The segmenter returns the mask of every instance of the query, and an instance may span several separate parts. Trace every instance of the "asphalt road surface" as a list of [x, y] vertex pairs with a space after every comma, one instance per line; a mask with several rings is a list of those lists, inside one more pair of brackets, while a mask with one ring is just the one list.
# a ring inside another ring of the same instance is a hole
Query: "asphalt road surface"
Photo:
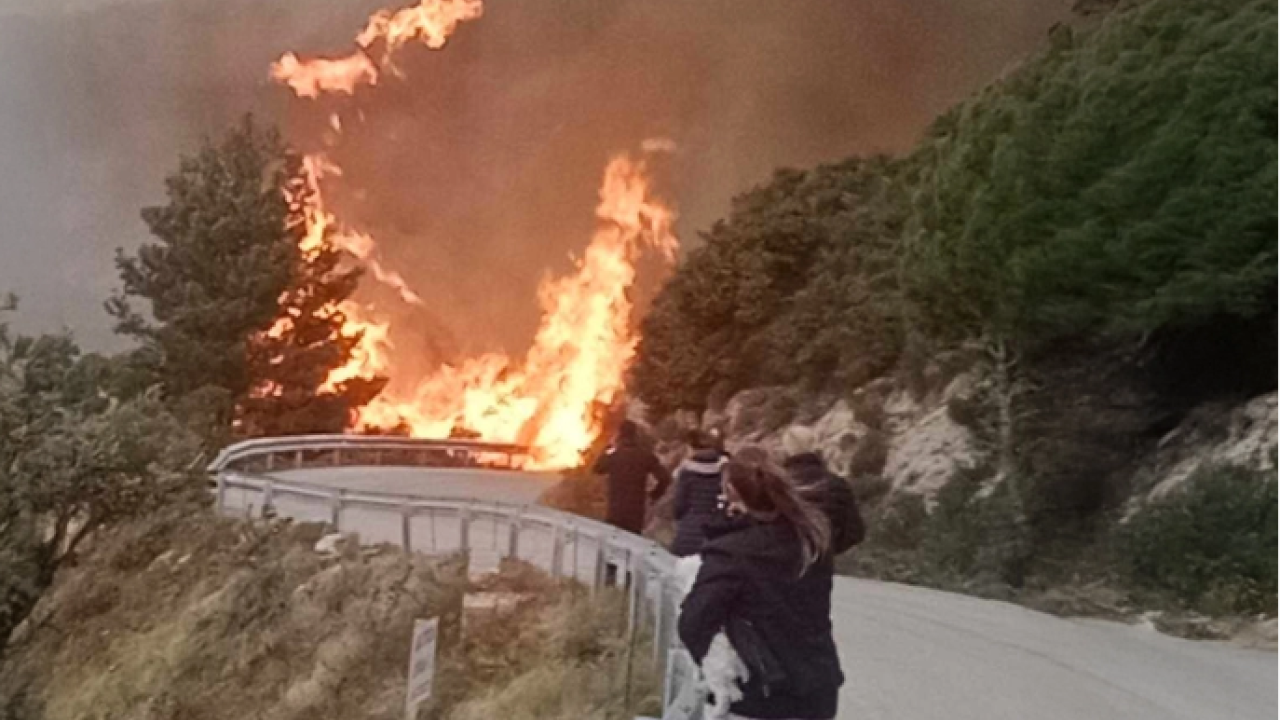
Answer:
[[[1277, 717], [1277, 653], [1173, 638], [1142, 627], [1103, 622], [1061, 619], [1009, 604], [905, 586], [838, 577], [833, 600], [835, 634], [848, 680], [842, 691], [840, 718], [877, 720], [1270, 720]], [[449, 471], [408, 468], [374, 467], [299, 470], [275, 473], [279, 477], [352, 490], [531, 503], [555, 479], [551, 476], [480, 470]], [[398, 520], [372, 512], [351, 511], [343, 515], [343, 529], [359, 532], [364, 541], [399, 542]], [[416, 518], [412, 533], [415, 550], [446, 549], [458, 540], [457, 518]], [[491, 531], [480, 518], [472, 527], [473, 565], [494, 566], [507, 547], [504, 528], [494, 521]], [[329, 516], [324, 504], [290, 503], [282, 498], [278, 506], [282, 515], [323, 520]], [[535, 562], [550, 554], [550, 539], [527, 534], [521, 537], [520, 556]], [[578, 577], [589, 577], [593, 548], [567, 548], [569, 566]]]

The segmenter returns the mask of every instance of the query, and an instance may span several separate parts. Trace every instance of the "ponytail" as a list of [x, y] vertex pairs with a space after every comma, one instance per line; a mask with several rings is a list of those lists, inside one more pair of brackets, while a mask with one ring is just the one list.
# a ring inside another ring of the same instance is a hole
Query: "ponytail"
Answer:
[[802, 553], [801, 575], [829, 551], [831, 540], [830, 524], [825, 515], [802, 497], [793, 485], [787, 481], [785, 472], [772, 463], [764, 451], [754, 445], [739, 450], [726, 466], [725, 477], [750, 512], [764, 516], [775, 515], [793, 527], [801, 541]]

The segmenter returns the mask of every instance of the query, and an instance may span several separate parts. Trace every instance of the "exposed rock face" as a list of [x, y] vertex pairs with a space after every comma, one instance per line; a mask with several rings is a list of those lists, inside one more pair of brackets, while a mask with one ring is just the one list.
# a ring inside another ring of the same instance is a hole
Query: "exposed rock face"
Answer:
[[[978, 365], [944, 376], [924, 398], [918, 398], [894, 380], [882, 377], [845, 397], [801, 402], [791, 387], [750, 388], [731, 397], [722, 410], [708, 410], [699, 418], [687, 413], [670, 419], [680, 430], [720, 428], [730, 453], [748, 444], [757, 445], [774, 455], [782, 456], [781, 437], [787, 428], [798, 424], [813, 429], [819, 451], [834, 472], [849, 479], [875, 477], [893, 492], [909, 492], [930, 498], [961, 469], [981, 464], [990, 450], [974, 429], [982, 424], [983, 406], [991, 388]], [[1116, 470], [1132, 481], [1135, 503], [1170, 491], [1205, 463], [1228, 463], [1258, 470], [1276, 472], [1277, 444], [1277, 395], [1274, 391], [1237, 405], [1211, 404], [1195, 409], [1141, 461], [1141, 451]], [[679, 463], [686, 451], [682, 437], [659, 444], [659, 454], [670, 467]], [[1121, 425], [1118, 432], [1133, 433], [1131, 425]]]
[[1277, 393], [1271, 392], [1234, 407], [1211, 404], [1196, 409], [1176, 428], [1163, 437], [1153, 458], [1140, 472], [1136, 487], [1144, 491], [1147, 498], [1158, 497], [1178, 487], [1199, 467], [1206, 464], [1230, 464], [1260, 471], [1276, 472], [1277, 442]]
[[813, 429], [819, 451], [833, 471], [845, 477], [882, 476], [893, 489], [932, 495], [950, 478], [957, 468], [975, 463], [979, 454], [973, 433], [953, 420], [946, 407], [953, 398], [973, 391], [975, 380], [972, 375], [959, 375], [934, 397], [919, 402], [889, 379], [881, 379], [858, 390], [850, 397], [801, 408], [787, 388], [758, 388], [742, 391], [729, 400], [722, 412], [709, 411], [703, 414], [702, 426], [726, 428], [730, 452], [747, 444], [760, 445], [773, 454], [781, 455], [781, 437], [786, 428], [798, 424]]

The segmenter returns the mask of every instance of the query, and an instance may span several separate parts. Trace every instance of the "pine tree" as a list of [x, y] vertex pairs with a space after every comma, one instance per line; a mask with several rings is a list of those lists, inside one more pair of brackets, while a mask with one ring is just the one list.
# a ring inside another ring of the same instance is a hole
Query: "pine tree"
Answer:
[[[339, 431], [349, 423], [351, 412], [371, 399], [381, 388], [382, 380], [355, 380], [326, 388], [328, 373], [348, 361], [359, 336], [344, 335], [340, 304], [354, 292], [360, 274], [343, 252], [329, 246], [304, 250], [300, 245], [305, 233], [300, 214], [309, 197], [300, 158], [284, 145], [276, 131], [261, 129], [248, 117], [217, 143], [207, 141], [196, 155], [182, 158], [178, 171], [166, 179], [168, 204], [144, 209], [141, 215], [158, 242], [141, 245], [136, 255], [116, 252], [123, 288], [106, 306], [117, 321], [117, 331], [142, 343], [137, 355], [146, 360], [168, 401], [211, 435], [259, 435]], [[136, 297], [150, 302], [151, 320], [132, 307]]]

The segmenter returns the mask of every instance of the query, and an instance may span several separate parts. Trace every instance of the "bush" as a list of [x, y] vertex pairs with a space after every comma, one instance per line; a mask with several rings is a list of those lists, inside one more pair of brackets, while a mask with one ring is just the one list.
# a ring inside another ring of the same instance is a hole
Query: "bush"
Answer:
[[1274, 474], [1266, 474], [1228, 465], [1203, 465], [1180, 488], [1154, 501], [1124, 524], [1120, 531], [1119, 548], [1135, 583], [1150, 590], [1168, 592], [1192, 609], [1212, 613], [1275, 613], [1277, 597], [1277, 481]]
[[869, 519], [869, 545], [896, 550], [915, 550], [921, 545], [924, 535], [924, 529], [929, 517], [924, 498], [917, 494], [903, 492], [891, 497]]
[[855, 446], [849, 465], [849, 474], [853, 477], [868, 475], [879, 475], [883, 470], [887, 462], [889, 450], [889, 443], [886, 434], [872, 428]]
[[922, 559], [938, 573], [963, 585], [986, 580], [997, 580], [1014, 588], [1022, 586], [1031, 552], [1030, 537], [1015, 479], [1006, 479], [988, 492], [983, 491], [984, 473], [975, 468], [962, 470], [938, 492], [935, 506], [925, 527], [921, 547]]

